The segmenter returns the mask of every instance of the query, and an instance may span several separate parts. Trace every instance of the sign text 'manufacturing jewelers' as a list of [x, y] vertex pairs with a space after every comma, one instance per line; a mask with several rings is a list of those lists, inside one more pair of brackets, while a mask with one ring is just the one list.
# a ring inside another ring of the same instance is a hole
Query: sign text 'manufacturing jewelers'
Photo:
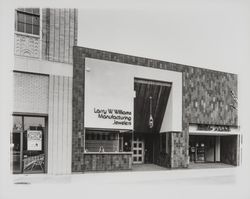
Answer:
[[94, 108], [94, 113], [98, 115], [96, 116], [101, 119], [104, 119], [113, 120], [113, 125], [123, 125], [128, 126], [126, 125], [131, 125], [131, 119], [132, 121], [131, 115], [132, 115], [131, 111], [127, 111], [120, 109], [112, 109], [110, 108], [106, 109]]

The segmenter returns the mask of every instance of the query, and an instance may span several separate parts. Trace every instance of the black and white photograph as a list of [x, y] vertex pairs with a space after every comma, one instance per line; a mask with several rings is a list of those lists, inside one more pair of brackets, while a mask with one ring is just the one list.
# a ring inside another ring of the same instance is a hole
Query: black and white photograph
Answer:
[[7, 199], [81, 198], [92, 199], [166, 198], [173, 199], [250, 198], [249, 118], [250, 30], [250, 2], [246, 0], [193, 0], [117, 1], [113, 0], [101, 1], [21, 1], [0, 1], [1, 39], [1, 83], [1, 100], [0, 189], [0, 198]]

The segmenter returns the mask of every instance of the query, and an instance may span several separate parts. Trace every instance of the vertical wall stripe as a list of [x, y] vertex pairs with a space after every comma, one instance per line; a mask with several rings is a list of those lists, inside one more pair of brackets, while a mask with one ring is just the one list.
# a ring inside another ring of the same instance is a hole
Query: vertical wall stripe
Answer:
[[64, 155], [65, 157], [64, 150], [62, 150], [68, 146], [63, 145], [65, 144], [63, 143], [66, 132], [66, 130], [64, 126], [65, 125], [64, 118], [66, 114], [66, 112], [64, 108], [64, 102], [65, 104], [64, 97], [64, 93], [66, 92], [65, 85], [65, 77], [63, 77], [62, 80], [62, 85], [63, 83], [62, 90], [62, 121], [61, 119], [62, 127], [62, 133], [61, 148], [62, 158], [61, 171], [63, 174], [65, 169], [63, 168], [66, 166], [64, 162]]
[[66, 31], [66, 15], [67, 11], [68, 10], [64, 9], [64, 25], [65, 23], [64, 30], [64, 41], [63, 39], [64, 43], [64, 48], [63, 55], [63, 59], [65, 62], [65, 51], [66, 47], [65, 49], [66, 45], [65, 43], [66, 39], [66, 35], [65, 37]]
[[64, 56], [65, 42], [65, 26], [64, 28], [65, 22], [65, 9], [61, 9], [61, 14], [60, 29], [60, 58], [58, 59], [63, 60], [64, 60]]
[[64, 121], [64, 113], [65, 115], [64, 108], [64, 94], [65, 90], [64, 85], [64, 77], [61, 77], [61, 94], [60, 98], [61, 103], [60, 107], [61, 111], [59, 112], [61, 112], [60, 117], [60, 130], [61, 128], [60, 135], [60, 142], [59, 146], [60, 160], [61, 164], [60, 165], [60, 171], [62, 174], [64, 169], [63, 167], [65, 166], [63, 160], [64, 153], [63, 152], [63, 147], [67, 147], [65, 146], [63, 146], [63, 140], [65, 135], [64, 124], [63, 119]]
[[68, 164], [67, 169], [68, 169], [67, 173], [71, 173], [72, 169], [71, 170], [72, 162], [72, 91], [73, 83], [72, 85], [73, 80], [70, 76], [69, 81], [69, 86], [68, 103], [68, 122], [67, 120], [68, 126], [68, 132], [67, 130], [68, 136], [67, 144], [68, 148], [67, 153], [68, 153], [67, 158], [67, 162]]
[[68, 122], [69, 114], [68, 106], [69, 102], [69, 95], [70, 91], [69, 86], [69, 77], [68, 77], [65, 79], [66, 83], [66, 89], [67, 87], [64, 97], [65, 101], [64, 105], [64, 109], [66, 110], [68, 114], [66, 115], [65, 113], [65, 119], [64, 117], [65, 125], [64, 127], [66, 131], [64, 139], [64, 145], [67, 146], [66, 150], [64, 150], [64, 164], [66, 165], [65, 170], [64, 172], [66, 173], [71, 173], [71, 171], [69, 172], [68, 169], [69, 171], [68, 167], [69, 167], [68, 161], [71, 163], [71, 160], [68, 160], [68, 149], [69, 151], [68, 141], [69, 137], [68, 132], [69, 134], [68, 126], [69, 126]]
[[67, 106], [65, 106], [67, 102], [68, 85], [67, 78], [68, 77], [64, 77], [63, 82], [63, 95], [62, 112], [62, 136], [63, 134], [62, 141], [62, 163], [63, 167], [62, 168], [62, 173], [66, 173], [66, 165], [67, 167], [66, 160], [66, 155], [67, 147], [68, 147], [66, 142], [67, 136], [67, 122], [64, 121], [67, 121]]
[[51, 75], [49, 83], [49, 121], [48, 144], [48, 174], [71, 174], [71, 159], [72, 129], [72, 107], [71, 109], [72, 104], [71, 100], [72, 100], [72, 77], [55, 76]]
[[74, 43], [77, 44], [78, 34], [78, 10], [77, 9], [73, 9], [75, 10], [75, 22], [74, 20], [75, 27], [74, 32], [75, 34], [74, 39]]
[[67, 64], [69, 61], [69, 47], [68, 49], [69, 43], [69, 24], [68, 26], [69, 22], [69, 9], [66, 9], [65, 16], [65, 25], [66, 23], [65, 28], [65, 39], [64, 37], [65, 44], [64, 59], [64, 60]]
[[[49, 12], [44, 12], [43, 16], [48, 16], [51, 18], [47, 20], [47, 17], [43, 17], [42, 22], [46, 28], [43, 32], [42, 37], [42, 55], [43, 59], [46, 59], [52, 61], [68, 63], [73, 63], [72, 52], [73, 46], [77, 44], [77, 20], [78, 14], [77, 9], [45, 9]], [[49, 52], [44, 49], [49, 49]]]
[[42, 58], [44, 59], [45, 51], [46, 43], [45, 43], [47, 39], [47, 33], [46, 35], [47, 31], [46, 18], [47, 17], [46, 14], [46, 9], [42, 9], [42, 12], [41, 13], [43, 14], [39, 15], [43, 17], [41, 17], [42, 19], [42, 24], [41, 22], [42, 26], [41, 31], [42, 31], [42, 35], [44, 38], [42, 41], [42, 52], [41, 50], [42, 54]]
[[[50, 47], [49, 43], [50, 43], [50, 18], [51, 14], [50, 16], [50, 9], [46, 9], [46, 18], [42, 19], [45, 20], [46, 20], [46, 35], [45, 39], [43, 38], [41, 39], [45, 40], [45, 44], [44, 42], [45, 48], [45, 55], [43, 57], [44, 59], [49, 60], [49, 55], [50, 51], [49, 47]], [[43, 34], [42, 37], [44, 36]]]
[[67, 114], [68, 113], [65, 118], [65, 121], [67, 121], [65, 126], [66, 132], [66, 138], [64, 143], [67, 147], [67, 149], [64, 154], [65, 154], [65, 164], [68, 166], [65, 168], [65, 172], [67, 173], [71, 173], [71, 168], [70, 170], [71, 163], [71, 159], [69, 159], [69, 154], [71, 154], [71, 152], [69, 144], [71, 145], [69, 141], [69, 140], [71, 141], [69, 134], [71, 132], [69, 128], [69, 121], [68, 121], [70, 117], [69, 114], [70, 114], [69, 109], [69, 100], [70, 88], [69, 79], [70, 79], [68, 76], [67, 81], [67, 92], [65, 96], [65, 110], [67, 110]]
[[[54, 41], [54, 10], [52, 9], [50, 9], [50, 19], [49, 34], [49, 39], [50, 37], [49, 41]], [[53, 58], [54, 54], [54, 43], [47, 43], [49, 44], [45, 44], [49, 46], [49, 58], [47, 59], [51, 60]]]
[[58, 137], [58, 156], [60, 164], [57, 166], [59, 166], [58, 171], [60, 171], [61, 174], [63, 169], [62, 167], [64, 166], [62, 161], [62, 157], [64, 154], [62, 152], [62, 143], [64, 134], [63, 133], [63, 121], [62, 123], [63, 117], [63, 98], [64, 90], [63, 86], [64, 82], [64, 77], [62, 76], [60, 76], [59, 87], [59, 106], [58, 104], [59, 110], [59, 120]]
[[48, 173], [51, 174], [52, 172], [52, 165], [51, 163], [53, 159], [52, 157], [53, 151], [53, 147], [52, 149], [53, 144], [52, 143], [53, 137], [51, 132], [53, 131], [53, 126], [51, 124], [53, 123], [52, 119], [53, 117], [53, 113], [52, 109], [53, 105], [53, 90], [54, 80], [53, 76], [50, 76], [49, 81], [49, 109], [48, 126], [48, 165]]
[[[49, 41], [50, 41], [52, 40], [54, 35], [52, 34], [53, 30], [53, 20], [54, 16], [52, 12], [54, 11], [50, 9], [49, 11], [50, 15], [49, 21], [50, 21], [48, 33]], [[53, 55], [53, 45], [49, 45], [49, 42], [46, 47], [48, 46], [49, 50], [48, 60], [50, 60], [50, 59]], [[47, 55], [43, 56], [46, 57], [46, 56]]]
[[[53, 114], [54, 112], [53, 123], [54, 128], [53, 131], [53, 149], [54, 147], [53, 154], [53, 162], [58, 162], [58, 152], [57, 148], [58, 142], [58, 97], [58, 78], [59, 80], [58, 76], [55, 76], [55, 80], [54, 101]], [[57, 163], [53, 164], [53, 172], [54, 174], [57, 170]]]
[[[70, 31], [71, 33], [70, 29], [71, 31], [71, 18], [70, 9], [69, 12], [69, 38], [68, 43], [69, 41], [69, 47], [71, 45], [70, 40], [71, 40], [71, 36]], [[68, 50], [68, 57], [70, 57], [70, 47]]]
[[59, 32], [60, 34], [59, 28], [60, 24], [59, 26], [59, 11], [60, 11], [59, 9], [55, 9], [55, 43], [54, 41], [55, 45], [55, 50], [54, 59], [55, 61], [59, 61]]
[[69, 52], [69, 56], [72, 60], [73, 49], [74, 41], [74, 11], [72, 8], [70, 11], [70, 39]]

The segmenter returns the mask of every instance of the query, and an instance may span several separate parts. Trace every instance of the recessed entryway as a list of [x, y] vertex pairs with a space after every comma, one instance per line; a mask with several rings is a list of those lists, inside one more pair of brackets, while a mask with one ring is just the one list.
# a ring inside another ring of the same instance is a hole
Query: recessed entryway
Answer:
[[168, 102], [172, 86], [172, 83], [168, 82], [158, 81], [154, 80], [142, 79], [134, 78], [134, 89], [135, 93], [134, 104], [134, 126], [133, 145], [132, 143], [133, 151], [133, 155], [132, 160], [133, 164], [159, 164], [160, 155], [163, 151], [163, 145], [160, 144], [161, 135], [160, 131], [162, 126], [164, 116]]

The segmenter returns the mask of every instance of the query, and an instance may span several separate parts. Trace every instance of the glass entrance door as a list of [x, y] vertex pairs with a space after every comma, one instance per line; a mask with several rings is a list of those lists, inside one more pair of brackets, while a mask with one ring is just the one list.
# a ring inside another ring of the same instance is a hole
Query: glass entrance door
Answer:
[[41, 117], [24, 117], [24, 123], [23, 144], [23, 172], [26, 173], [36, 173], [45, 172], [45, 154], [44, 145], [45, 123], [45, 118]]
[[13, 142], [13, 146], [12, 144], [13, 149], [12, 153], [13, 157], [13, 172], [16, 173], [20, 173], [21, 171], [21, 161], [22, 163], [21, 156], [21, 133], [15, 132], [15, 133], [13, 132], [12, 138]]
[[138, 137], [134, 139], [133, 144], [133, 163], [136, 164], [140, 164], [144, 163], [144, 142], [140, 137], [139, 139]]
[[13, 130], [11, 138], [12, 138], [12, 165], [13, 173], [21, 173], [22, 169], [22, 133], [23, 128], [22, 123], [22, 117], [20, 116], [15, 116], [13, 122]]

